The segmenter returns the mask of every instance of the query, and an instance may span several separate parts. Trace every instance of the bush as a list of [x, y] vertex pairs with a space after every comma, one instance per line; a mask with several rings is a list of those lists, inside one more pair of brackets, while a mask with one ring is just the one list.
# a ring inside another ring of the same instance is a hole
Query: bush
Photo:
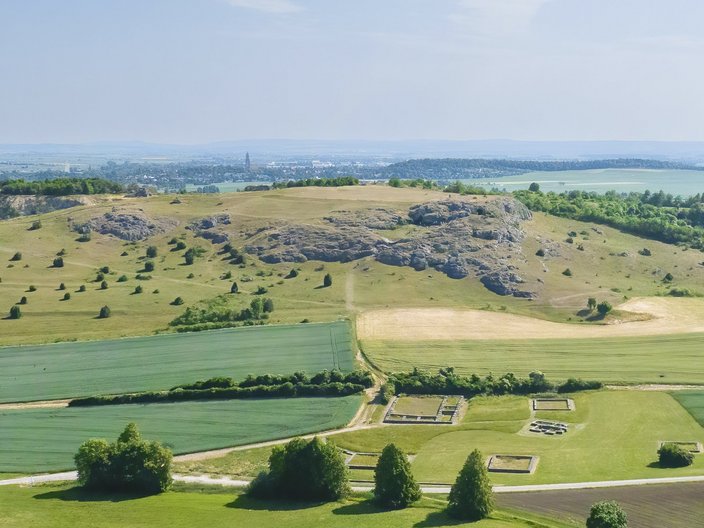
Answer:
[[98, 272], [96, 275], [95, 283], [96, 282], [100, 282], [104, 280], [105, 278], [104, 274], [102, 272]]
[[374, 475], [375, 487], [373, 491], [376, 501], [381, 505], [388, 508], [399, 509], [405, 508], [422, 497], [421, 491], [412, 474], [409, 462], [405, 453], [393, 444], [389, 444], [383, 449], [376, 466]]
[[30, 230], [36, 230], [41, 229], [42, 225], [42, 224], [41, 220], [36, 220], [34, 221], [33, 221], [29, 229]]
[[332, 277], [329, 273], [324, 276], [323, 285], [325, 287], [330, 287], [332, 284]]
[[99, 269], [100, 273], [107, 274], [111, 273], [110, 272], [110, 270], [108, 266], [104, 266]]
[[31, 292], [35, 292], [37, 289], [34, 285], [31, 285], [28, 287], [28, 291]]
[[86, 287], [85, 285], [81, 285], [78, 290], [80, 292], [84, 292], [86, 291]]
[[66, 251], [65, 248], [63, 248], [55, 255], [60, 256], [64, 256], [66, 255]]
[[613, 308], [611, 304], [607, 301], [603, 301], [597, 305], [597, 311], [600, 315], [604, 316], [611, 312]]
[[63, 282], [59, 284], [58, 290], [62, 291], [66, 289], [66, 287], [64, 283]]
[[180, 297], [176, 297], [171, 303], [171, 305], [178, 306], [183, 305], [184, 303], [183, 299], [179, 296]]
[[111, 312], [110, 308], [106, 305], [102, 307], [101, 308], [99, 312], [98, 318], [103, 319], [108, 318], [111, 316]]
[[177, 238], [173, 237], [173, 239], [172, 237], [168, 243], [168, 245], [174, 245], [178, 243], [178, 242]]
[[27, 297], [26, 296], [22, 296], [18, 304], [22, 305], [26, 305], [28, 301]]
[[325, 442], [316, 437], [309, 441], [298, 438], [292, 440], [284, 446], [277, 446], [273, 448], [269, 461], [269, 471], [259, 476], [250, 485], [246, 493], [254, 497], [272, 499], [289, 499], [309, 501], [336, 501], [349, 494], [348, 472], [341, 452], [330, 442]]
[[268, 298], [266, 298], [263, 303], [263, 311], [266, 313], [270, 313], [274, 311], [274, 303], [272, 299]]
[[118, 277], [117, 281], [118, 283], [122, 282], [126, 282], [128, 279], [128, 277], [124, 274], [119, 277]]
[[134, 294], [139, 294], [143, 293], [143, 289], [141, 285], [139, 285], [135, 287]]
[[158, 253], [157, 247], [155, 246], [148, 246], [146, 252], [146, 257], [149, 258], [156, 258]]
[[668, 272], [664, 277], [663, 280], [665, 282], [671, 282], [675, 279], [674, 278], [672, 274]]
[[79, 242], [89, 242], [91, 239], [91, 232], [89, 231], [85, 231], [87, 232], [82, 233], [77, 240]]
[[60, 268], [64, 267], [64, 261], [62, 257], [57, 257], [53, 259], [53, 264], [51, 265], [55, 268]]
[[694, 460], [694, 455], [689, 451], [677, 444], [673, 443], [665, 443], [659, 448], [658, 452], [659, 462], [662, 467], [675, 468], [688, 466], [692, 464]]
[[170, 450], [159, 443], [142, 440], [135, 424], [130, 423], [115, 442], [110, 444], [105, 440], [88, 440], [81, 445], [74, 458], [78, 474], [79, 484], [92, 491], [125, 491], [141, 493], [159, 493], [168, 489], [172, 483], [171, 468], [173, 456]]
[[626, 514], [621, 508], [617, 502], [613, 501], [603, 501], [594, 504], [591, 508], [589, 517], [586, 522], [587, 528], [627, 528], [627, 518]]
[[603, 382], [586, 380], [573, 378], [569, 378], [566, 382], [556, 387], [558, 393], [569, 393], [590, 390], [597, 390], [603, 388]]
[[488, 517], [493, 509], [493, 494], [486, 467], [483, 457], [479, 451], [475, 449], [469, 456], [459, 474], [455, 483], [452, 487], [448, 499], [447, 512], [451, 517], [462, 520], [475, 521]]
[[100, 285], [100, 289], [103, 290], [109, 289], [108, 288], [108, 284], [107, 282], [103, 280]]
[[144, 271], [147, 272], [153, 272], [155, 268], [154, 262], [150, 261], [146, 261], [144, 264]]
[[643, 256], [652, 256], [652, 255], [651, 251], [647, 248], [644, 248], [640, 250], [639, 249], [638, 253]]
[[381, 387], [379, 394], [380, 399], [381, 403], [385, 405], [389, 403], [395, 394], [395, 388], [393, 383], [385, 382]]
[[295, 269], [291, 269], [286, 278], [294, 278], [298, 276], [299, 274], [299, 272]]
[[10, 261], [21, 261], [22, 259], [22, 254], [21, 252], [17, 252], [11, 257]]
[[66, 301], [70, 300], [71, 298], [71, 294], [68, 292], [66, 292], [63, 297], [63, 300]]
[[536, 256], [543, 257], [545, 256], [545, 252], [544, 249], [541, 248], [536, 251]]
[[20, 307], [16, 305], [13, 305], [10, 309], [9, 315], [9, 319], [20, 319], [22, 315]]
[[184, 254], [185, 265], [191, 265], [193, 264], [195, 259], [196, 253], [193, 248], [189, 248]]
[[174, 250], [177, 250], [175, 251], [186, 249], [186, 245], [185, 242], [181, 241], [177, 241]]
[[572, 275], [572, 273], [570, 269], [568, 268], [561, 273], [565, 276], [571, 277]]

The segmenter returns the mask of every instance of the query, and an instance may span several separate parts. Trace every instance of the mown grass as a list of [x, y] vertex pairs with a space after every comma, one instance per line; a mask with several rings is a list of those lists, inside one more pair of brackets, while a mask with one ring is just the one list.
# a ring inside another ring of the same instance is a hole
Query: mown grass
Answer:
[[415, 367], [433, 370], [452, 365], [461, 374], [481, 374], [512, 372], [523, 377], [533, 370], [543, 371], [549, 379], [563, 380], [569, 377], [578, 377], [612, 383], [639, 383], [704, 384], [704, 363], [702, 359], [701, 346], [704, 335], [697, 333], [648, 336], [587, 339], [558, 339], [431, 341], [404, 342], [400, 341], [363, 341], [363, 350], [375, 365], [388, 372], [407, 371]]
[[73, 456], [82, 442], [90, 438], [116, 438], [127, 422], [136, 422], [144, 437], [161, 441], [178, 453], [208, 450], [286, 437], [340, 427], [348, 423], [354, 416], [362, 399], [356, 395], [340, 398], [303, 398], [190, 402], [138, 405], [120, 405], [105, 407], [17, 410], [0, 410], [0, 427], [3, 439], [0, 443], [0, 471], [13, 472], [29, 472], [67, 469], [73, 467]]
[[704, 391], [677, 391], [672, 393], [672, 395], [692, 416], [704, 428]]
[[334, 323], [285, 326], [265, 326], [103, 341], [0, 348], [0, 369], [3, 373], [3, 381], [0, 385], [0, 402], [40, 400], [151, 390], [164, 390], [176, 385], [216, 376], [229, 376], [239, 381], [249, 374], [290, 374], [297, 371], [315, 372], [334, 369], [349, 371], [355, 368], [349, 324], [343, 321]]
[[[527, 398], [513, 397], [500, 397], [477, 399], [473, 401], [463, 421], [458, 426], [436, 426], [426, 425], [393, 426], [343, 433], [334, 437], [340, 447], [358, 451], [379, 451], [388, 443], [393, 442], [416, 457], [412, 465], [416, 477], [423, 482], [452, 483], [470, 451], [479, 448], [484, 454], [531, 455], [541, 456], [538, 470], [532, 475], [491, 475], [492, 481], [497, 484], [526, 484], [591, 481], [704, 474], [704, 457], [696, 457], [693, 466], [679, 469], [663, 469], [656, 465], [658, 442], [667, 439], [703, 441], [704, 431], [684, 409], [666, 393], [631, 391], [601, 391], [574, 395], [576, 412], [538, 412], [536, 418], [555, 419], [572, 424], [568, 433], [562, 437], [550, 437], [519, 433], [531, 417]], [[509, 402], [502, 411], [504, 401]]]
[[1, 525], [7, 528], [24, 528], [28, 526], [50, 526], [54, 528], [122, 528], [126, 526], [134, 528], [191, 528], [195, 526], [243, 526], [305, 528], [320, 526], [335, 528], [356, 528], [361, 525], [382, 528], [395, 528], [443, 526], [470, 526], [474, 528], [562, 528], [565, 524], [529, 514], [496, 512], [489, 519], [469, 524], [459, 523], [448, 518], [444, 513], [445, 501], [426, 498], [411, 508], [391, 511], [380, 510], [369, 501], [367, 496], [356, 496], [344, 501], [324, 504], [256, 501], [231, 490], [172, 491], [160, 495], [145, 497], [133, 497], [114, 495], [94, 495], [63, 485], [46, 485], [32, 488], [8, 486], [0, 488], [0, 501], [3, 505]]

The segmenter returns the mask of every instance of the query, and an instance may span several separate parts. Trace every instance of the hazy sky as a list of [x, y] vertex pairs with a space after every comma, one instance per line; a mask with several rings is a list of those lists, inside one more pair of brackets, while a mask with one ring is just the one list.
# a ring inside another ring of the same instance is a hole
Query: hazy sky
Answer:
[[254, 138], [400, 139], [466, 139], [505, 138], [533, 140], [608, 139], [704, 140], [704, 1], [695, 0], [4, 0], [0, 1], [0, 143], [136, 140], [185, 143]]

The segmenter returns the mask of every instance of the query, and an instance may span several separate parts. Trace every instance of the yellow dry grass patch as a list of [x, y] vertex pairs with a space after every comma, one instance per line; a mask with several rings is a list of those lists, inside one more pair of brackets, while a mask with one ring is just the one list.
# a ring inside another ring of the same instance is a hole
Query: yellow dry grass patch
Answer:
[[598, 325], [558, 323], [515, 314], [475, 310], [440, 308], [411, 308], [372, 310], [360, 314], [357, 319], [357, 334], [360, 339], [409, 341], [424, 340], [457, 340], [573, 338], [596, 338], [691, 333], [704, 332], [704, 299], [679, 299], [648, 297], [633, 299], [617, 307], [620, 311], [651, 315], [649, 319]]

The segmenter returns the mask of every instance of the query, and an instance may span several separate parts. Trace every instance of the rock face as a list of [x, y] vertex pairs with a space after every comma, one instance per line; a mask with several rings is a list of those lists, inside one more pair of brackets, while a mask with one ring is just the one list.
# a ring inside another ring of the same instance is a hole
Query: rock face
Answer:
[[213, 229], [219, 226], [227, 225], [231, 224], [231, 219], [229, 214], [222, 214], [220, 215], [212, 216], [199, 219], [190, 223], [186, 228], [193, 231], [196, 236], [209, 240], [214, 244], [221, 244], [229, 241], [229, 237], [226, 233]]
[[40, 214], [73, 207], [90, 203], [89, 198], [81, 196], [77, 197], [32, 196], [27, 196], [10, 195], [6, 196], [0, 196], [0, 220], [18, 216]]
[[[247, 246], [246, 250], [269, 263], [313, 260], [346, 262], [370, 256], [385, 264], [397, 266], [408, 266], [418, 270], [433, 268], [457, 280], [472, 275], [479, 278], [484, 286], [497, 294], [531, 298], [536, 295], [527, 289], [513, 264], [517, 255], [522, 255], [521, 243], [525, 235], [519, 224], [531, 218], [531, 213], [521, 204], [509, 198], [501, 198], [487, 203], [475, 204], [460, 200], [448, 200], [423, 203], [411, 207], [405, 218], [400, 212], [383, 209], [370, 209], [359, 212], [342, 211], [325, 218], [330, 226], [288, 225], [272, 228], [260, 243]], [[414, 224], [419, 227], [412, 236], [393, 241], [376, 232], [395, 228], [404, 223]]]
[[107, 235], [112, 235], [123, 240], [130, 241], [139, 241], [167, 231], [177, 226], [178, 222], [172, 219], [165, 218], [157, 219], [153, 219], [140, 212], [122, 212], [113, 211], [92, 219], [84, 224], [77, 224], [73, 226], [74, 230], [81, 233], [92, 231]]

